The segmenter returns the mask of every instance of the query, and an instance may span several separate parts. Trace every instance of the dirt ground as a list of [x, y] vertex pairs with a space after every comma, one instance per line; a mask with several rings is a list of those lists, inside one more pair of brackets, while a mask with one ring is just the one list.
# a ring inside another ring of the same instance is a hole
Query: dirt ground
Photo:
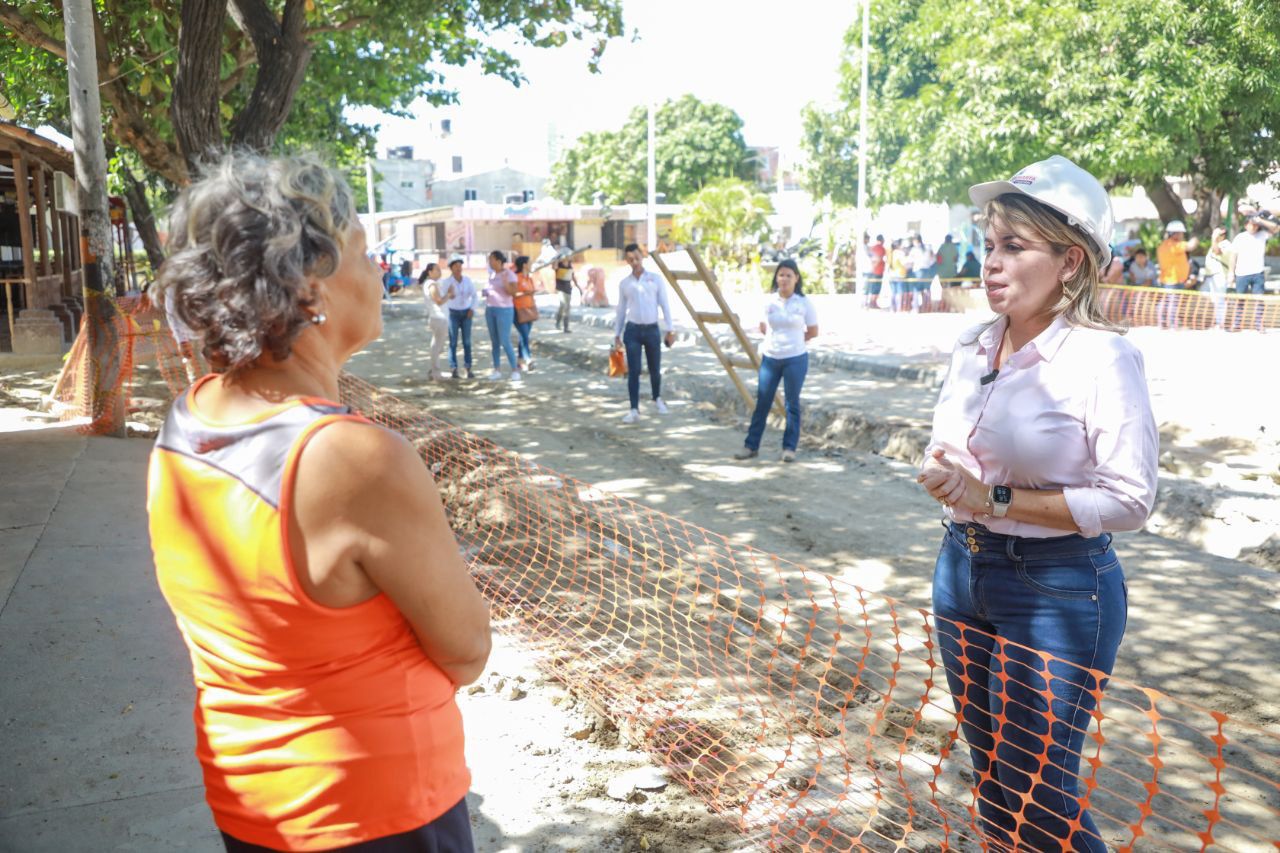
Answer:
[[[782, 465], [773, 448], [781, 434], [770, 430], [761, 459], [745, 466], [729, 459], [742, 440], [744, 417], [722, 373], [703, 348], [685, 340], [666, 353], [667, 398], [672, 414], [661, 418], [645, 403], [640, 423], [624, 427], [625, 385], [602, 374], [610, 333], [582, 323], [563, 336], [542, 321], [535, 330], [535, 368], [519, 384], [481, 379], [429, 382], [425, 378], [426, 337], [419, 303], [406, 299], [386, 307], [384, 338], [354, 359], [348, 368], [403, 398], [548, 467], [850, 583], [927, 607], [932, 567], [941, 532], [936, 505], [917, 489], [909, 453], [889, 446], [926, 427], [933, 389], [818, 367], [813, 372], [811, 408], [824, 406], [824, 386], [873, 421], [888, 412], [897, 427], [874, 438], [882, 452], [868, 452], [847, 437], [881, 429], [850, 421], [806, 439], [796, 465]], [[1150, 371], [1166, 446], [1162, 475], [1164, 536], [1159, 519], [1146, 531], [1116, 538], [1131, 589], [1129, 626], [1116, 674], [1280, 734], [1280, 686], [1274, 678], [1274, 638], [1280, 638], [1280, 600], [1273, 571], [1210, 553], [1202, 547], [1206, 532], [1239, 541], [1220, 516], [1223, 500], [1248, 501], [1247, 540], [1276, 534], [1274, 434], [1269, 405], [1256, 407], [1257, 425], [1228, 432], [1241, 407], [1241, 388], [1228, 393], [1207, 384], [1195, 386], [1203, 399], [1227, 398], [1217, 409], [1181, 397], [1160, 371]], [[483, 377], [490, 367], [488, 341], [478, 334], [475, 349], [476, 376]], [[557, 794], [533, 808], [545, 821], [561, 822]], [[1201, 505], [1182, 510], [1168, 500], [1201, 488], [1207, 495]], [[588, 788], [597, 787], [620, 767], [600, 761]], [[708, 383], [718, 383], [722, 393], [708, 393]], [[573, 791], [562, 803], [582, 803]], [[1200, 467], [1183, 461], [1199, 454]], [[616, 837], [616, 822], [603, 837]], [[699, 837], [685, 833], [681, 845]]]
[[[816, 366], [806, 394], [814, 426], [795, 465], [781, 465], [774, 448], [781, 434], [770, 428], [760, 460], [744, 466], [729, 459], [742, 442], [744, 418], [726, 379], [704, 348], [685, 340], [666, 353], [668, 417], [644, 405], [640, 423], [623, 427], [626, 385], [601, 373], [610, 333], [582, 323], [569, 335], [554, 333], [546, 319], [535, 326], [535, 368], [522, 382], [426, 381], [427, 340], [421, 302], [408, 297], [384, 307], [384, 337], [351, 362], [348, 369], [403, 398], [548, 467], [853, 584], [925, 607], [941, 530], [936, 505], [917, 489], [912, 462], [935, 390], [925, 385]], [[1135, 341], [1168, 351], [1172, 366], [1149, 372], [1164, 444], [1161, 508], [1147, 531], [1116, 538], [1130, 586], [1130, 621], [1116, 674], [1280, 734], [1280, 684], [1273, 678], [1275, 641], [1280, 638], [1280, 601], [1269, 543], [1280, 541], [1275, 400], [1258, 398], [1262, 388], [1228, 387], [1198, 351], [1211, 333], [1171, 347], [1152, 330], [1136, 330]], [[750, 844], [678, 784], [613, 800], [605, 789], [630, 770], [652, 765], [647, 755], [620, 741], [611, 724], [537, 670], [537, 657], [519, 643], [504, 637], [479, 688], [461, 695], [475, 780], [472, 808], [478, 850], [717, 850]], [[894, 319], [898, 362], [932, 365], [944, 358], [960, 319], [926, 319], [913, 327]], [[849, 323], [828, 333], [827, 346], [872, 356], [884, 353], [884, 333]], [[143, 373], [134, 432], [145, 436], [163, 414], [165, 401]], [[0, 392], [28, 403], [43, 376], [7, 377]], [[489, 344], [478, 323], [474, 360], [478, 378], [489, 372]], [[1258, 357], [1278, 347], [1276, 338], [1257, 337]]]

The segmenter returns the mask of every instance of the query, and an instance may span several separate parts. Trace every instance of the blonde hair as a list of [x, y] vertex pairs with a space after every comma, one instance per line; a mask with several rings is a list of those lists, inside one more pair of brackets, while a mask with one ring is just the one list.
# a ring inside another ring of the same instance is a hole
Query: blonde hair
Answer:
[[1099, 329], [1123, 334], [1126, 329], [1105, 317], [1098, 296], [1101, 274], [1111, 257], [1101, 259], [1097, 246], [1078, 228], [1069, 224], [1065, 216], [1053, 209], [1020, 193], [1005, 193], [988, 202], [983, 212], [988, 222], [999, 220], [1016, 234], [1024, 238], [1048, 243], [1055, 254], [1062, 256], [1074, 245], [1082, 250], [1084, 258], [1074, 274], [1062, 282], [1060, 300], [1049, 310], [1055, 317], [1062, 316], [1073, 326]]

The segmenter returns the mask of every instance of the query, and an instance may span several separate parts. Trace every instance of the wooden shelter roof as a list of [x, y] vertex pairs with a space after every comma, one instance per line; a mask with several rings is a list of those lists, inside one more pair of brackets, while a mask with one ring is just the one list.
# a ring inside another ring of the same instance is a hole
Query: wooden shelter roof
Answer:
[[40, 161], [50, 168], [74, 176], [74, 158], [72, 152], [55, 143], [40, 136], [28, 129], [13, 123], [0, 120], [0, 150], [23, 153], [28, 159]]

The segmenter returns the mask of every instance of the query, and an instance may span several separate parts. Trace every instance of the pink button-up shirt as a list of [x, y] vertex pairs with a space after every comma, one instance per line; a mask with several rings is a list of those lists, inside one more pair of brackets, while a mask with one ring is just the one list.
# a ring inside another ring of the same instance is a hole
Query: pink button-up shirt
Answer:
[[[1039, 490], [1062, 490], [1073, 519], [1084, 536], [1141, 528], [1151, 511], [1156, 493], [1159, 438], [1149, 399], [1141, 353], [1118, 333], [1071, 326], [1060, 316], [1041, 334], [1008, 358], [995, 379], [984, 385], [981, 380], [994, 370], [997, 351], [1008, 319], [964, 333], [955, 349], [934, 417], [930, 449], [942, 447], [948, 457], [987, 484]], [[1016, 536], [1049, 537], [1075, 532], [995, 517], [982, 522], [993, 531]], [[974, 520], [970, 513], [952, 508], [944, 510], [956, 521]]]
[[514, 296], [507, 292], [504, 285], [517, 283], [517, 275], [512, 271], [505, 268], [499, 271], [490, 270], [488, 285], [484, 290], [486, 305], [492, 307], [514, 307]]

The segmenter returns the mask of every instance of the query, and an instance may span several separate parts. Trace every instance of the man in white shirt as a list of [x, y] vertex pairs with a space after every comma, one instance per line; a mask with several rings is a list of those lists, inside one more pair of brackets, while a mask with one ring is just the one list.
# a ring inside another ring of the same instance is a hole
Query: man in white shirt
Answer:
[[[642, 349], [649, 369], [652, 397], [658, 413], [665, 414], [668, 410], [660, 395], [661, 385], [661, 343], [671, 346], [674, 341], [671, 313], [665, 280], [656, 273], [644, 269], [642, 252], [635, 243], [625, 246], [624, 257], [632, 272], [620, 282], [615, 322], [615, 347], [624, 347], [627, 359], [630, 408], [622, 422], [629, 424], [639, 419], [639, 389]], [[665, 339], [660, 339], [659, 312], [662, 316]]]
[[442, 282], [439, 287], [450, 295], [446, 305], [449, 317], [449, 358], [452, 379], [459, 378], [457, 358], [457, 345], [460, 334], [464, 351], [464, 360], [467, 378], [473, 378], [471, 333], [477, 294], [475, 286], [471, 279], [462, 273], [463, 263], [462, 258], [455, 258], [450, 261], [450, 277]]
[[[1265, 250], [1267, 241], [1280, 229], [1280, 225], [1268, 218], [1255, 215], [1247, 218], [1245, 229], [1235, 236], [1231, 243], [1234, 259], [1235, 293], [1240, 294], [1254, 294], [1260, 296], [1265, 292], [1265, 277], [1266, 273]], [[1257, 329], [1262, 331], [1262, 300], [1248, 300], [1254, 302], [1254, 322]], [[1230, 325], [1235, 329], [1239, 329], [1246, 301], [1237, 299], [1234, 322]]]

